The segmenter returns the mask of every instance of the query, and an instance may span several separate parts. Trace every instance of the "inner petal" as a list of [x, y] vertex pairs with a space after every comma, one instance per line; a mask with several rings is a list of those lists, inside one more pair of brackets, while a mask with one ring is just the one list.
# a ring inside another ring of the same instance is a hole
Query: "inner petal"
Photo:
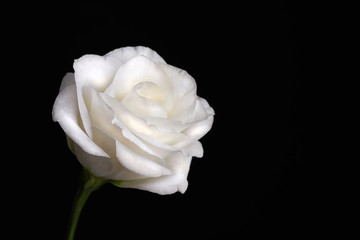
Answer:
[[184, 134], [176, 132], [166, 132], [162, 131], [158, 128], [156, 126], [147, 124], [146, 119], [137, 116], [126, 107], [123, 103], [118, 101], [110, 96], [106, 94], [100, 93], [101, 96], [108, 106], [113, 110], [118, 121], [125, 125], [129, 130], [137, 136], [146, 141], [150, 139], [152, 143], [159, 142], [166, 145], [171, 146], [183, 141], [187, 138]]
[[161, 103], [164, 99], [164, 93], [158, 85], [154, 83], [150, 82], [142, 82], [140, 83], [139, 83], [133, 88], [139, 95], [151, 100]]
[[[142, 117], [146, 117], [150, 116], [152, 117], [167, 118], [168, 114], [166, 110], [163, 106], [153, 99], [161, 99], [161, 94], [157, 92], [158, 88], [154, 87], [157, 85], [150, 83], [138, 83], [132, 90], [124, 99], [123, 97], [122, 103], [136, 115]], [[142, 90], [145, 85], [148, 85], [147, 89], [143, 90], [142, 92], [144, 96], [140, 95], [139, 91]], [[153, 91], [149, 91], [149, 89], [153, 89]]]
[[[105, 93], [115, 98], [120, 101], [139, 83], [144, 82], [150, 82], [156, 84], [160, 88], [163, 95], [160, 97], [163, 99], [167, 99], [172, 96], [172, 88], [166, 75], [160, 66], [155, 62], [146, 57], [141, 55], [137, 55], [126, 62], [120, 66], [115, 75], [113, 81], [105, 91]], [[149, 87], [149, 90], [155, 90], [148, 85], [141, 94], [145, 94], [147, 88]]]

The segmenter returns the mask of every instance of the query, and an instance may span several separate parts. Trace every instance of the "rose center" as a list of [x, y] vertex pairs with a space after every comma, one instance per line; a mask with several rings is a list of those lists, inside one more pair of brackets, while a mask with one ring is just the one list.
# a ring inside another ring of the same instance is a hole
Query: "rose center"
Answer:
[[161, 90], [158, 85], [155, 84], [151, 82], [141, 82], [137, 84], [136, 84], [133, 89], [135, 91], [141, 96], [150, 100], [160, 103], [162, 102], [164, 97]]

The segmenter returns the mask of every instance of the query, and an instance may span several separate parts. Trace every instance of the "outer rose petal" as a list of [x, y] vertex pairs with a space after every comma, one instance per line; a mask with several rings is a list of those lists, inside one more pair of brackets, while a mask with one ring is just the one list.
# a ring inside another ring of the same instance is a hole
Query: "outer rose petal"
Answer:
[[157, 177], [171, 174], [171, 171], [165, 167], [159, 164], [152, 160], [142, 156], [141, 154], [131, 150], [124, 144], [116, 140], [116, 154], [119, 161], [123, 166], [131, 171], [136, 173], [145, 177]]
[[[81, 128], [78, 124], [79, 120], [78, 118], [79, 114], [76, 95], [76, 89], [75, 85], [71, 85], [66, 87], [60, 92], [55, 101], [52, 114], [53, 116], [53, 120], [58, 122], [68, 137], [69, 137], [73, 140], [75, 149], [74, 150], [80, 161], [85, 167], [92, 171], [95, 175], [99, 176], [103, 176], [107, 174], [108, 169], [111, 168], [111, 162], [107, 153], [92, 141]], [[92, 165], [97, 161], [102, 164], [98, 167]], [[89, 155], [86, 158], [83, 152]]]
[[141, 179], [146, 178], [143, 176], [133, 172], [121, 165], [119, 161], [116, 156], [116, 140], [112, 137], [98, 128], [94, 127], [93, 130], [94, 138], [97, 143], [110, 155], [112, 162], [113, 165], [111, 170], [106, 176], [104, 175], [103, 177], [108, 179], [115, 180], [130, 180]]
[[140, 46], [136, 46], [138, 47], [125, 47], [113, 50], [105, 55], [107, 57], [111, 57], [115, 58], [122, 64], [127, 61], [131, 58], [137, 55], [142, 55], [156, 62], [161, 63], [165, 63], [164, 59], [154, 51], [151, 49], [146, 47]]
[[197, 93], [196, 92], [196, 88], [197, 88], [195, 80], [184, 70], [178, 68], [171, 65], [165, 64], [160, 64], [160, 66], [168, 77], [169, 82], [174, 90], [172, 94], [172, 97], [174, 102], [178, 102], [183, 96], [191, 92]]
[[[192, 142], [196, 141], [203, 137], [211, 128], [213, 124], [214, 118], [214, 110], [213, 110], [205, 99], [198, 97], [197, 100], [198, 105], [206, 112], [206, 115], [202, 114], [198, 116], [198, 120], [193, 122], [189, 124], [188, 128], [181, 132], [184, 134], [188, 136], [189, 137], [187, 140], [176, 145], [176, 147], [180, 147], [185, 146]], [[195, 108], [198, 109], [200, 108]]]
[[73, 85], [75, 85], [75, 78], [74, 73], [67, 73], [63, 78], [62, 82], [61, 83], [59, 92], [60, 92], [65, 88], [68, 86]]
[[120, 65], [119, 61], [115, 59], [110, 57], [106, 58], [101, 56], [88, 54], [83, 56], [80, 58], [74, 61], [73, 67], [75, 71], [75, 76], [76, 84], [82, 86], [89, 86], [95, 89], [96, 91], [101, 92], [105, 90], [109, 86], [113, 79], [115, 73]]
[[119, 63], [116, 59], [112, 58], [107, 58], [96, 55], [85, 55], [80, 58], [74, 61], [73, 67], [75, 71], [75, 78], [77, 90], [78, 106], [83, 126], [88, 136], [92, 138], [91, 123], [88, 112], [85, 105], [83, 98], [83, 88], [87, 86], [91, 87], [100, 92], [105, 90], [111, 82], [116, 71], [119, 65]]
[[184, 193], [188, 186], [187, 176], [189, 171], [191, 160], [191, 156], [186, 157], [180, 152], [176, 152], [171, 154], [167, 160], [169, 165], [169, 169], [174, 173], [171, 175], [153, 178], [147, 178], [142, 180], [124, 181], [114, 181], [113, 184], [121, 187], [130, 188], [134, 188], [142, 190], [145, 190], [163, 195], [168, 194], [172, 194], [178, 191]]
[[74, 152], [77, 158], [81, 164], [93, 174], [96, 176], [101, 177], [108, 178], [112, 175], [111, 174], [113, 168], [113, 164], [110, 158], [108, 157], [98, 156], [90, 154], [86, 151], [82, 149], [79, 145], [75, 143], [74, 146]]

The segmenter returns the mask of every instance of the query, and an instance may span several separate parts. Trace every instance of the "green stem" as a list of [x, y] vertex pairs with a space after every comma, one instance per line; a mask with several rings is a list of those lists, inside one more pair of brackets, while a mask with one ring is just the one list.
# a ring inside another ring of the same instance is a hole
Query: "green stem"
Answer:
[[103, 184], [107, 182], [107, 180], [102, 178], [97, 177], [93, 175], [87, 170], [84, 167], [84, 170], [74, 202], [70, 220], [69, 229], [68, 233], [67, 240], [74, 240], [76, 229], [81, 212], [87, 200], [93, 191], [94, 191], [100, 188]]

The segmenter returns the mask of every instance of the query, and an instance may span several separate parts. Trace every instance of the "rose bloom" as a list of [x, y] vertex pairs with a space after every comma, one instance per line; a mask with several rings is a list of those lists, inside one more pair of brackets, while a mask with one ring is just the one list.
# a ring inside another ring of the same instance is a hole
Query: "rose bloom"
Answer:
[[154, 51], [147, 47], [121, 47], [102, 56], [94, 55], [85, 55], [74, 61], [74, 73], [67, 73], [62, 80], [60, 90], [53, 107], [53, 120], [58, 122], [66, 134], [70, 148], [84, 167], [96, 176], [115, 181], [110, 181], [117, 186], [141, 189], [160, 194], [170, 194], [178, 191], [184, 194], [188, 185], [187, 177], [192, 157], [203, 157], [203, 149], [199, 139], [209, 131], [213, 124], [214, 112], [206, 100], [197, 96], [195, 80], [185, 71], [168, 64]]

